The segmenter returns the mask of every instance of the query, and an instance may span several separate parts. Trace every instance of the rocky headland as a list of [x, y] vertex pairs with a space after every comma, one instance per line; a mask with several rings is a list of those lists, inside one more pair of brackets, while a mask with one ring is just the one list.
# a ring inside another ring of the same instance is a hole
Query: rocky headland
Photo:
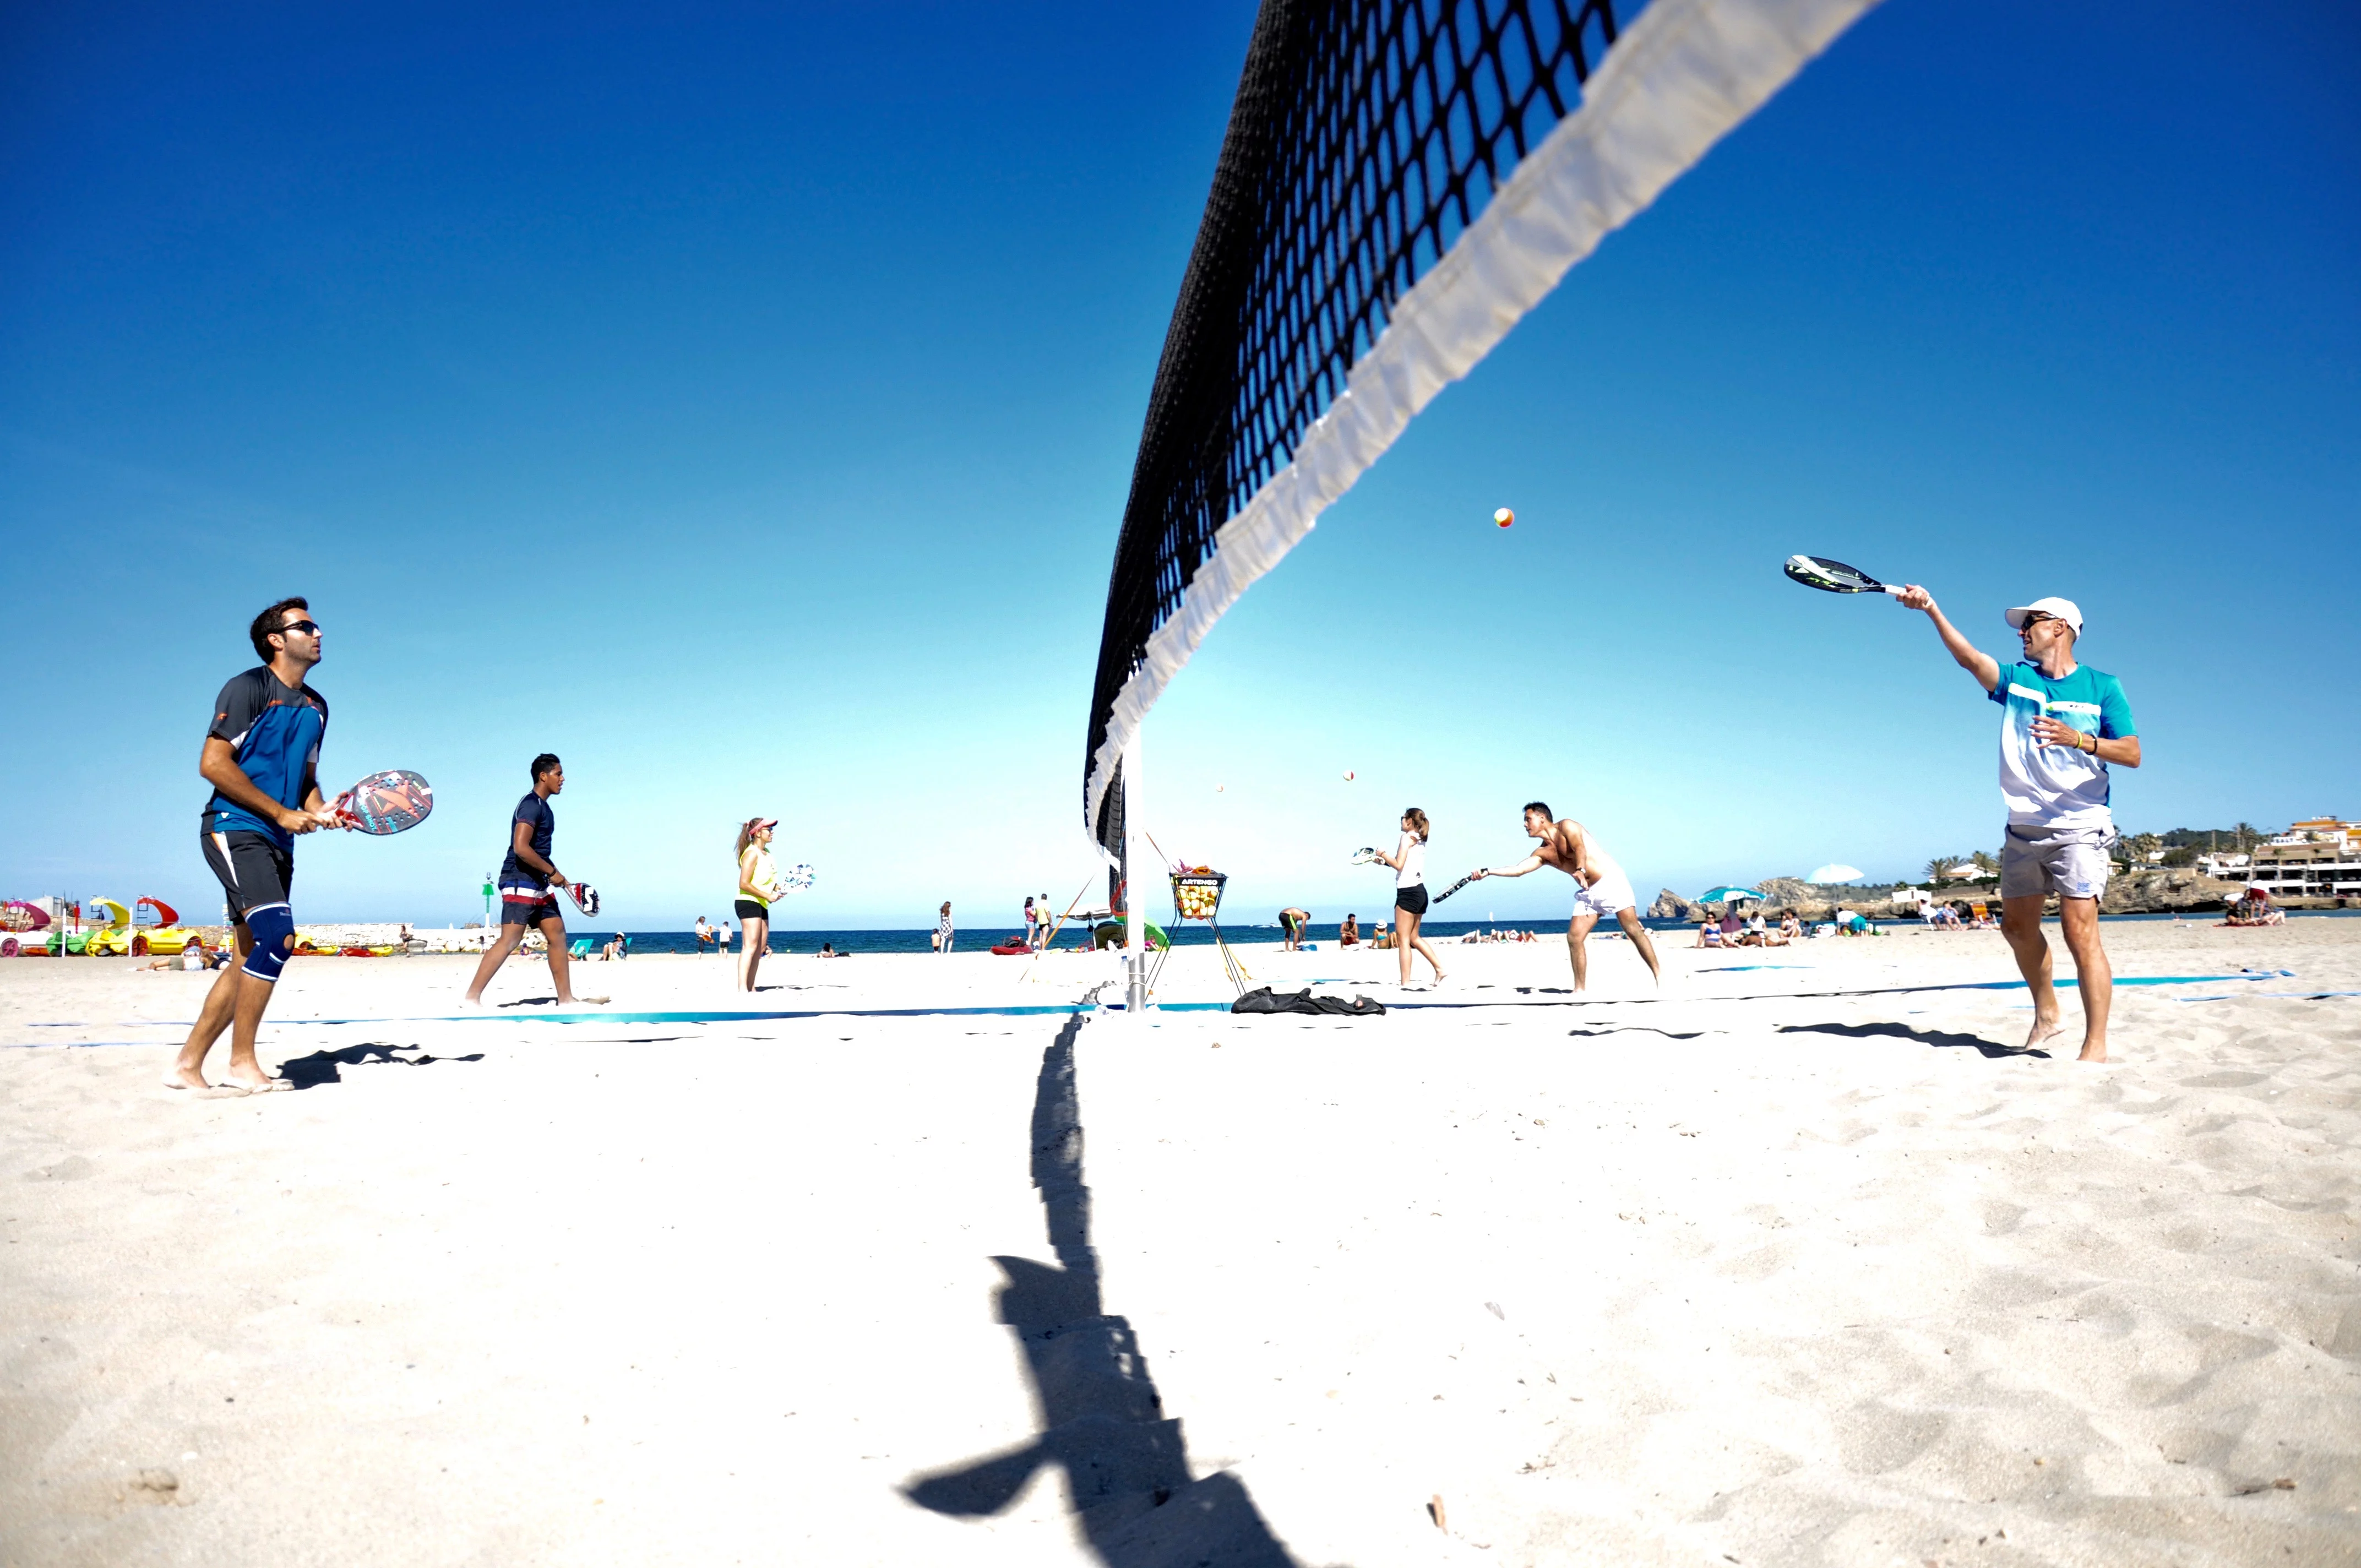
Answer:
[[[2103, 914], [2160, 913], [2217, 909], [2244, 892], [2244, 884], [2206, 877], [2194, 870], [2157, 868], [2112, 877], [2100, 904]], [[1773, 877], [1753, 884], [1767, 895], [1762, 911], [1772, 919], [1792, 911], [1805, 920], [1827, 919], [1840, 906], [1883, 919], [1908, 913], [1889, 902], [1894, 887], [1810, 883], [1795, 878]], [[1645, 913], [1652, 918], [1699, 921], [1708, 917], [1708, 906], [1664, 888]], [[1996, 903], [1997, 886], [1990, 881], [1952, 885], [1942, 892], [1943, 898]]]

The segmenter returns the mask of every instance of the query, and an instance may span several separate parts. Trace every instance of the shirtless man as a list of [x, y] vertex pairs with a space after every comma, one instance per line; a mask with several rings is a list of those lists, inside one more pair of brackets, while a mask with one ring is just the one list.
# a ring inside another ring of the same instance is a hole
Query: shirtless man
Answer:
[[1587, 989], [1587, 938], [1601, 916], [1612, 915], [1642, 956], [1659, 984], [1662, 973], [1651, 937], [1638, 916], [1631, 887], [1622, 870], [1575, 819], [1555, 820], [1547, 804], [1536, 801], [1523, 807], [1524, 831], [1541, 843], [1533, 854], [1511, 868], [1478, 870], [1474, 877], [1521, 877], [1545, 865], [1557, 868], [1576, 879], [1577, 892], [1567, 937], [1576, 993]]
[[1279, 911], [1279, 918], [1283, 933], [1283, 950], [1292, 951], [1300, 950], [1301, 940], [1310, 920], [1310, 911], [1291, 906]]

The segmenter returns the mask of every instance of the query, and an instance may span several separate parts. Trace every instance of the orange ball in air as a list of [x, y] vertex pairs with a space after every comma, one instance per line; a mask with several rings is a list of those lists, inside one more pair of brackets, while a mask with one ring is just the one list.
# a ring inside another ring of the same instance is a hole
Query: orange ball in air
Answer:
[[1505, 529], [1512, 525], [1516, 517], [1510, 509], [1504, 507], [1497, 510], [1493, 515], [1493, 520], [1499, 528]]

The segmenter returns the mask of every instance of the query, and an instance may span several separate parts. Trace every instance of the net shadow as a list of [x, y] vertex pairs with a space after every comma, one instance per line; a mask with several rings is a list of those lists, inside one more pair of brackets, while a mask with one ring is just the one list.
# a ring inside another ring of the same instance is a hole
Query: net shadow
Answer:
[[1268, 1528], [1241, 1481], [1224, 1471], [1192, 1481], [1180, 1420], [1168, 1418], [1129, 1321], [1103, 1309], [1098, 1263], [1090, 1238], [1090, 1192], [1082, 1179], [1082, 1135], [1073, 1053], [1082, 1019], [1071, 1016], [1043, 1056], [1031, 1124], [1031, 1176], [1041, 1195], [1054, 1265], [1025, 1257], [995, 1256], [1005, 1281], [998, 1295], [998, 1317], [1017, 1336], [1043, 1416], [1043, 1430], [1030, 1443], [908, 1482], [904, 1494], [932, 1511], [953, 1517], [983, 1517], [1004, 1510], [1041, 1468], [1055, 1465], [1065, 1472], [1070, 1500], [1093, 1552], [1111, 1568], [1159, 1568], [1183, 1563], [1237, 1568], [1296, 1568], [1295, 1561]]
[[1849, 1024], [1821, 1023], [1777, 1026], [1779, 1034], [1818, 1033], [1858, 1038], [1884, 1036], [1905, 1039], [1939, 1048], [1973, 1048], [1987, 1058], [2030, 1057], [2048, 1059], [2050, 1053], [2042, 1049], [1999, 1045], [1971, 1034], [1916, 1028], [1894, 1023]]

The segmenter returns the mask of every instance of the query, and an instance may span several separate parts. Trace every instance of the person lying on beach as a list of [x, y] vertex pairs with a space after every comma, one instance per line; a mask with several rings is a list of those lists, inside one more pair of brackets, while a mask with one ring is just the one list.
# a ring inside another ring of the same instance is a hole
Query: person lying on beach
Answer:
[[833, 948], [832, 941], [825, 941], [816, 956], [821, 958], [837, 958], [845, 957], [851, 955], [840, 952]]

